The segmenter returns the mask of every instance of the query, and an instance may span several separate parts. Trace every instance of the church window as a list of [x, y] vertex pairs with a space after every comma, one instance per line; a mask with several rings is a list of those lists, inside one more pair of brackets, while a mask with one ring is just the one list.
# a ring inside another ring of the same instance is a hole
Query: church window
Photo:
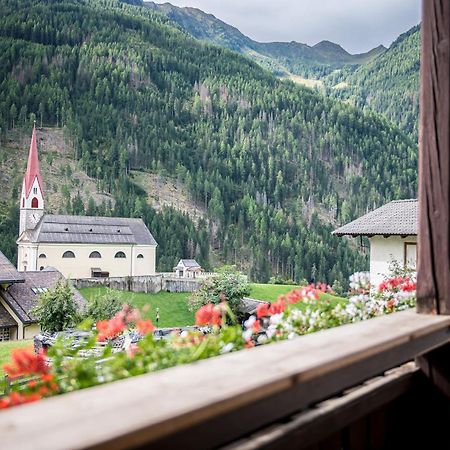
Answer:
[[145, 257], [141, 254], [138, 254], [137, 257], [139, 259], [141, 259]]
[[42, 252], [39, 256], [39, 258], [46, 258], [46, 255], [43, 253]]
[[22, 201], [22, 207], [25, 207], [25, 198], [23, 198]]
[[75, 258], [75, 254], [71, 251], [65, 251], [62, 256], [62, 258]]
[[90, 253], [89, 258], [101, 258], [101, 254], [97, 251], [94, 251]]
[[115, 254], [115, 258], [126, 258], [126, 256], [124, 252], [120, 251]]
[[37, 194], [37, 187], [34, 187], [33, 189], [33, 193], [36, 194]]
[[39, 207], [39, 203], [37, 198], [35, 196], [32, 200], [31, 205], [32, 208], [37, 208]]

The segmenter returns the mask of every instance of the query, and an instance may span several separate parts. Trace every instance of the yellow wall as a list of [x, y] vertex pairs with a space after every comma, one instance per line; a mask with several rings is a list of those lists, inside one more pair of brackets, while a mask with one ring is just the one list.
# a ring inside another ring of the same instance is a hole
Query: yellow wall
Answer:
[[[144, 245], [78, 244], [40, 244], [38, 250], [38, 255], [45, 254], [47, 258], [38, 258], [37, 269], [49, 266], [56, 268], [67, 278], [91, 278], [91, 268], [99, 268], [103, 271], [109, 272], [110, 277], [140, 276], [147, 275], [155, 275], [156, 246]], [[62, 258], [64, 251], [71, 251], [75, 254], [75, 258]], [[102, 258], [89, 258], [91, 251], [97, 251], [101, 254]], [[115, 258], [115, 254], [119, 251], [125, 252], [126, 258]], [[137, 258], [138, 254], [142, 254], [144, 258]]]
[[36, 335], [40, 333], [41, 331], [40, 325], [38, 323], [34, 323], [30, 325], [24, 327], [25, 336], [24, 339], [31, 339]]

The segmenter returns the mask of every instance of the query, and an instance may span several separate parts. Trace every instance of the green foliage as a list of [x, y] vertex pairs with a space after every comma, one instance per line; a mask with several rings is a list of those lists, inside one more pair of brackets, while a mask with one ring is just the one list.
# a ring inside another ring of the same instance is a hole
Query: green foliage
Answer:
[[34, 308], [32, 312], [38, 320], [43, 331], [54, 332], [63, 330], [74, 327], [80, 322], [80, 315], [76, 305], [71, 287], [68, 281], [58, 281], [53, 288], [39, 295], [38, 303]]
[[[328, 94], [340, 99], [345, 100], [358, 107], [368, 109], [379, 112], [396, 124], [417, 142], [418, 138], [420, 47], [420, 27], [416, 26], [399, 37], [386, 52], [367, 64], [360, 66], [356, 71], [345, 71], [331, 75], [325, 82], [329, 86]], [[342, 81], [346, 83], [346, 87], [335, 89], [331, 87]]]
[[115, 291], [109, 289], [101, 295], [99, 294], [92, 296], [88, 299], [88, 303], [87, 308], [85, 315], [86, 319], [91, 319], [95, 322], [102, 320], [107, 320], [111, 319], [114, 315], [122, 309], [123, 302], [119, 298]]
[[238, 272], [232, 272], [228, 271], [206, 279], [198, 290], [192, 294], [189, 300], [189, 310], [196, 311], [202, 306], [206, 304], [211, 303], [216, 305], [226, 300], [234, 315], [239, 317], [239, 307], [243, 297], [249, 295], [250, 291], [249, 285], [246, 277]]
[[[79, 163], [88, 175], [96, 179], [99, 190], [114, 195], [115, 205], [88, 205], [90, 214], [143, 217], [158, 242], [159, 270], [170, 270], [179, 258], [194, 258], [205, 268], [209, 268], [211, 246], [217, 259], [232, 264], [258, 281], [268, 281], [272, 275], [294, 280], [311, 279], [311, 267], [317, 267], [315, 277], [329, 283], [336, 279], [344, 285], [350, 273], [366, 268], [367, 259], [345, 240], [330, 235], [334, 227], [390, 200], [414, 197], [416, 193], [417, 148], [395, 126], [373, 113], [365, 113], [289, 83], [282, 82], [250, 61], [227, 50], [202, 44], [176, 29], [163, 17], [143, 7], [132, 6], [112, 0], [61, 0], [50, 2], [39, 0], [5, 0], [2, 4], [3, 15], [0, 25], [0, 130], [22, 126], [29, 131], [31, 118], [37, 112], [45, 124], [63, 126], [67, 137], [73, 142]], [[187, 215], [168, 208], [158, 213], [148, 205], [143, 191], [133, 181], [132, 168], [176, 175], [196, 202], [207, 212], [207, 218], [195, 225]], [[83, 213], [87, 209], [77, 194], [71, 197], [66, 198], [68, 212]]]

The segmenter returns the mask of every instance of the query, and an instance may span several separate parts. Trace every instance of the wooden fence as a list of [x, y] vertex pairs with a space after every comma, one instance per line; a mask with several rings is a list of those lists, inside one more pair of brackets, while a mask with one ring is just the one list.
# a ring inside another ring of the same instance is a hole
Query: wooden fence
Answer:
[[[305, 445], [314, 445], [345, 431], [354, 418], [375, 423], [377, 409], [391, 405], [418, 385], [414, 380], [415, 367], [387, 373], [386, 371], [450, 342], [450, 317], [420, 315], [410, 310], [386, 316], [232, 354], [63, 395], [34, 404], [18, 407], [1, 413], [0, 428], [1, 443], [6, 448], [85, 449], [178, 448], [199, 450], [230, 446], [234, 448], [276, 448], [276, 439], [267, 447], [269, 440], [282, 436], [286, 439], [277, 448], [301, 448]], [[371, 432], [363, 421], [352, 432]], [[401, 415], [390, 426], [395, 427], [404, 422]], [[408, 407], [397, 410], [407, 418]], [[319, 403], [331, 398], [331, 404]], [[381, 376], [371, 382], [366, 381]]]

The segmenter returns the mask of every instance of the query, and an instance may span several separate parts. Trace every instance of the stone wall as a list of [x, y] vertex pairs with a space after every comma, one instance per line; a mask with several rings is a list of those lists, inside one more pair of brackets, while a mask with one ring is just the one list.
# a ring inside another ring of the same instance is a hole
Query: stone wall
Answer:
[[153, 276], [119, 277], [98, 278], [80, 279], [73, 279], [72, 281], [75, 287], [79, 289], [82, 288], [104, 286], [114, 289], [125, 291], [152, 293], [157, 293], [161, 291], [176, 292], [193, 292], [199, 288], [201, 284], [201, 280], [177, 278], [167, 278], [159, 275]]

